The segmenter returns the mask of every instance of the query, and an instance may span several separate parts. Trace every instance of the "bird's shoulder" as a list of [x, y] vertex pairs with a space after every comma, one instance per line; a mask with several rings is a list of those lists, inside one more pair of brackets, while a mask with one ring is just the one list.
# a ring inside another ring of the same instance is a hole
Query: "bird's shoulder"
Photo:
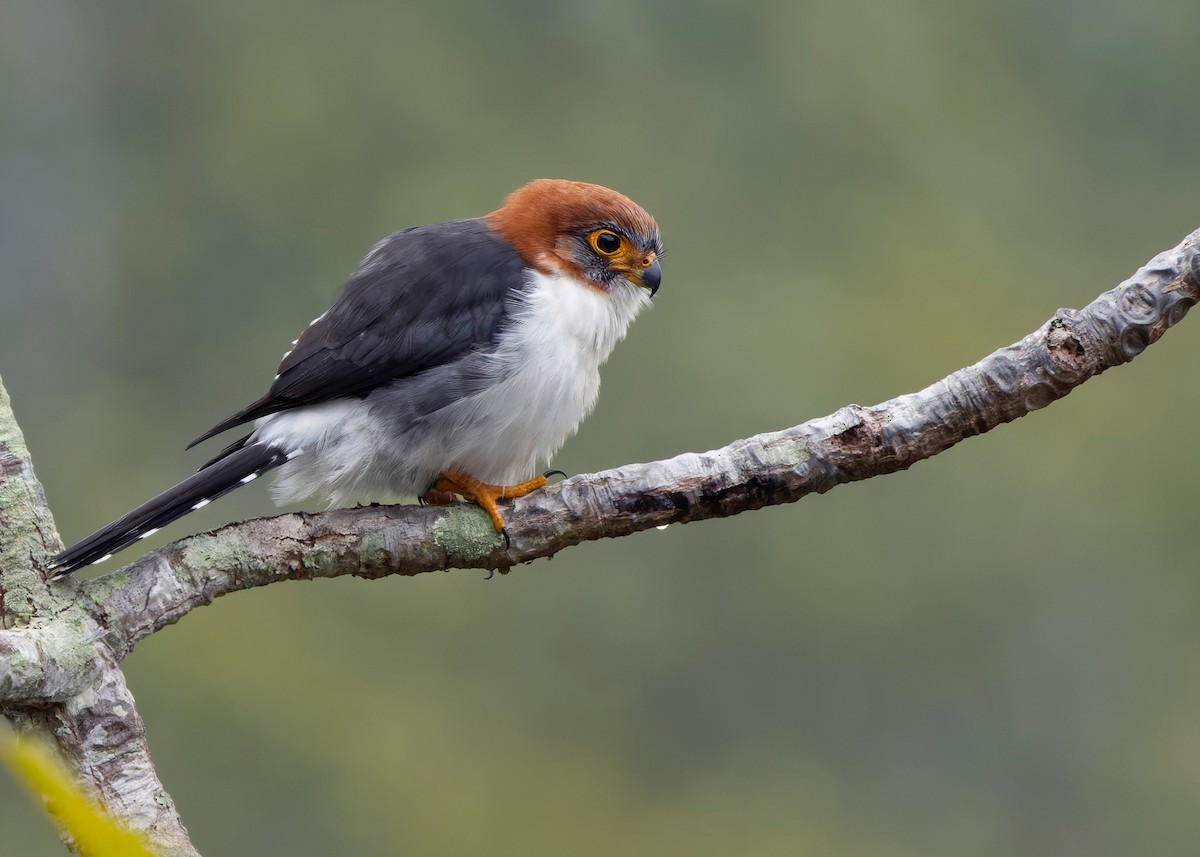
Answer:
[[346, 396], [365, 395], [377, 386], [422, 372], [494, 343], [505, 323], [515, 296], [529, 285], [528, 270], [520, 255], [479, 217], [403, 229], [378, 242], [344, 284], [332, 306], [309, 325], [280, 364], [276, 379], [263, 397], [212, 428], [195, 443], [227, 429], [276, 412]]
[[456, 349], [490, 339], [504, 313], [511, 292], [524, 286], [525, 264], [513, 248], [488, 228], [482, 218], [447, 222], [401, 230], [379, 242], [350, 276], [330, 309], [311, 323], [279, 366], [280, 389], [288, 389], [300, 379], [287, 377], [313, 357], [325, 353], [336, 359], [379, 369], [385, 364], [398, 371], [418, 371]]

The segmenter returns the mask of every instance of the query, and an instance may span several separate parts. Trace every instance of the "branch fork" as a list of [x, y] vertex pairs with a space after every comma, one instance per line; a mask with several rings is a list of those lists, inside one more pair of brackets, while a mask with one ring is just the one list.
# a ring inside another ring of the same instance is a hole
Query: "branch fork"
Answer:
[[152, 765], [140, 718], [118, 665], [139, 641], [223, 595], [284, 580], [351, 575], [369, 578], [463, 568], [506, 568], [552, 554], [584, 541], [623, 536], [653, 527], [724, 517], [825, 492], [838, 485], [903, 470], [962, 441], [1049, 405], [1089, 379], [1140, 354], [1200, 300], [1200, 236], [1199, 230], [1081, 310], [1061, 309], [1034, 333], [919, 391], [868, 407], [853, 405], [785, 430], [738, 440], [720, 449], [576, 476], [519, 498], [507, 509], [508, 548], [484, 512], [476, 507], [374, 507], [254, 519], [179, 540], [98, 579], [44, 581], [40, 564], [62, 547], [4, 389], [0, 384], [0, 709], [20, 727], [49, 733], [111, 811], [144, 833], [162, 855], [197, 855]]

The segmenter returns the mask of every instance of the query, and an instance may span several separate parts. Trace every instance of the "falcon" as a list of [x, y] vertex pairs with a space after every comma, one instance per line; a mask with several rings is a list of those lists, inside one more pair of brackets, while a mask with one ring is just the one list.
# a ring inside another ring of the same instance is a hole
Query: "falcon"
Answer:
[[254, 429], [230, 444], [193, 475], [54, 557], [49, 566], [56, 577], [100, 561], [271, 470], [279, 470], [272, 494], [280, 504], [317, 497], [333, 507], [372, 499], [413, 496], [441, 504], [461, 497], [482, 507], [508, 541], [499, 504], [545, 486], [547, 476], [533, 476], [540, 462], [547, 462], [593, 408], [599, 391], [599, 369], [659, 287], [661, 243], [656, 220], [628, 197], [600, 185], [541, 178], [511, 193], [499, 209], [481, 217], [403, 229], [377, 243], [351, 275], [333, 304], [295, 340], [265, 395], [218, 423], [188, 447], [250, 422]]

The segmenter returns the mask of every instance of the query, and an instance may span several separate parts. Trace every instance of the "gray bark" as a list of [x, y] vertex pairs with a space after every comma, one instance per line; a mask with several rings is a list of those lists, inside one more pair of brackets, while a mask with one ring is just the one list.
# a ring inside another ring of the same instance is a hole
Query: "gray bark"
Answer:
[[170, 798], [157, 777], [146, 742], [143, 725], [121, 671], [116, 653], [105, 642], [105, 634], [91, 605], [69, 584], [49, 584], [43, 579], [41, 564], [62, 547], [6, 392], [0, 382], [0, 628], [0, 709], [18, 730], [40, 733], [53, 739], [79, 775], [111, 813], [145, 834], [158, 852], [171, 857], [195, 857], [195, 852]]
[[17, 726], [49, 733], [109, 809], [146, 835], [163, 855], [196, 855], [150, 760], [143, 727], [118, 665], [137, 642], [222, 595], [283, 580], [350, 575], [370, 578], [457, 568], [509, 568], [588, 540], [621, 536], [653, 527], [723, 517], [820, 493], [841, 484], [905, 469], [966, 439], [1050, 404], [1095, 375], [1135, 358], [1200, 300], [1200, 230], [1079, 311], [1061, 309], [1037, 331], [920, 391], [869, 407], [854, 405], [785, 430], [739, 440], [719, 450], [577, 476], [517, 500], [507, 512], [512, 547], [506, 549], [483, 513], [474, 507], [376, 507], [255, 519], [177, 541], [95, 581], [46, 583], [40, 565], [61, 546], [2, 384], [0, 388], [0, 707]]

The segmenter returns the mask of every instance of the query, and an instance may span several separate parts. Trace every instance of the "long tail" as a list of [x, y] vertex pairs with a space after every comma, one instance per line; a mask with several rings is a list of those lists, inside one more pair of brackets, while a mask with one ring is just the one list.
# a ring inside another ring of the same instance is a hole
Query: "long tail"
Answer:
[[50, 568], [54, 577], [63, 576], [90, 564], [101, 562], [137, 541], [149, 537], [163, 527], [285, 462], [289, 456], [280, 447], [259, 443], [247, 443], [249, 436], [227, 448], [224, 452], [193, 475], [67, 549], [51, 560]]

